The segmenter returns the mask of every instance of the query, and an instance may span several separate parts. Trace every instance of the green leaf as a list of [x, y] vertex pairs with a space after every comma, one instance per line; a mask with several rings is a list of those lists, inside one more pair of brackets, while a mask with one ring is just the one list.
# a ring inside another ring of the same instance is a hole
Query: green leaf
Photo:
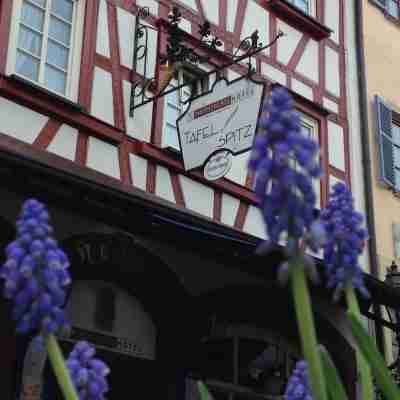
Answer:
[[324, 373], [326, 380], [329, 397], [333, 400], [348, 400], [343, 384], [339, 375], [329, 354], [324, 346], [320, 346], [320, 351], [322, 364]]
[[371, 338], [367, 333], [357, 317], [354, 313], [348, 312], [353, 335], [357, 343], [360, 350], [369, 364], [375, 376], [377, 383], [387, 400], [396, 400], [400, 399], [400, 392], [395, 383], [394, 383], [382, 357], [376, 348], [375, 344]]
[[200, 395], [201, 400], [213, 400], [213, 398], [211, 394], [209, 392], [206, 386], [202, 381], [198, 381], [197, 384]]

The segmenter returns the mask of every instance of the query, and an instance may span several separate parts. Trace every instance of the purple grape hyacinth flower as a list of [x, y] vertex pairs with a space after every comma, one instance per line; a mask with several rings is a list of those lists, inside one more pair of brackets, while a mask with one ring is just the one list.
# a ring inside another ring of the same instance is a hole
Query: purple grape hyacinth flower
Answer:
[[[285, 88], [277, 88], [272, 91], [270, 99], [263, 107], [263, 115], [260, 120], [259, 127], [260, 131], [256, 136], [249, 163], [249, 168], [255, 171], [255, 192], [265, 223], [270, 245], [276, 245], [286, 233], [288, 239], [287, 246], [288, 250], [296, 250], [300, 239], [304, 238], [312, 250], [318, 251], [320, 245], [319, 241], [321, 225], [315, 221], [314, 213], [316, 197], [311, 179], [321, 177], [321, 169], [319, 165], [318, 154], [319, 148], [316, 142], [304, 135], [301, 130], [300, 115], [294, 109], [293, 99]], [[314, 229], [319, 234], [314, 234]]]
[[71, 352], [66, 362], [67, 367], [70, 371], [71, 377], [77, 391], [80, 400], [103, 400], [105, 394], [109, 389], [106, 379], [106, 377], [110, 372], [110, 370], [104, 362], [94, 357], [95, 353], [95, 348], [85, 341], [79, 341]]
[[53, 229], [49, 224], [50, 217], [45, 205], [34, 199], [30, 199], [24, 202], [21, 212], [16, 222], [17, 238], [6, 247], [6, 261], [0, 269], [0, 277], [4, 279], [4, 296], [9, 299], [13, 299], [14, 305], [12, 312], [13, 319], [17, 322], [16, 330], [20, 333], [38, 332], [44, 336], [69, 326], [66, 320], [63, 308], [66, 297], [65, 288], [72, 282], [68, 271], [69, 263], [67, 256], [60, 248], [57, 242], [53, 237]]
[[350, 191], [344, 183], [337, 183], [333, 187], [328, 204], [321, 212], [321, 219], [324, 223], [327, 234], [327, 240], [324, 246], [324, 261], [328, 279], [327, 286], [330, 288], [335, 288], [334, 297], [337, 300], [349, 281], [364, 297], [370, 297], [364, 283], [363, 273], [358, 261], [358, 257], [363, 251], [368, 234], [366, 229], [362, 228], [363, 218], [362, 214], [354, 210], [354, 201]]
[[306, 362], [302, 360], [302, 361], [297, 362], [294, 370], [287, 384], [284, 395], [284, 400], [312, 400], [311, 388], [308, 373], [308, 367]]

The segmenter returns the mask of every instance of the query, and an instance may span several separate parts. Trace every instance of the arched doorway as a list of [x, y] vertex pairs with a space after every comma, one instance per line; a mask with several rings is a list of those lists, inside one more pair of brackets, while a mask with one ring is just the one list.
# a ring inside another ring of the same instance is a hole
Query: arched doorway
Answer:
[[[66, 355], [77, 340], [87, 340], [96, 346], [98, 357], [102, 358], [111, 368], [109, 379], [111, 389], [107, 396], [108, 400], [124, 399], [128, 397], [140, 399], [154, 398], [173, 399], [184, 399], [184, 387], [183, 360], [187, 350], [187, 336], [184, 330], [189, 319], [183, 317], [184, 310], [190, 306], [190, 300], [174, 274], [155, 256], [136, 244], [132, 237], [121, 234], [92, 234], [68, 239], [63, 245], [70, 258], [73, 284], [69, 293], [66, 309], [72, 324], [72, 333], [59, 339]], [[38, 400], [55, 400], [62, 399], [47, 361], [42, 372], [42, 392]], [[24, 358], [28, 354], [26, 350], [29, 344], [25, 344]], [[19, 364], [22, 370], [23, 357]], [[23, 382], [23, 376], [18, 380]]]
[[[187, 395], [187, 400], [198, 400], [198, 395], [195, 386], [195, 380], [201, 377], [208, 385], [216, 400], [225, 400], [264, 399], [270, 396], [282, 396], [287, 381], [296, 362], [301, 358], [300, 343], [289, 290], [277, 287], [273, 282], [250, 286], [238, 286], [226, 287], [203, 295], [198, 300], [202, 305], [202, 310], [208, 323], [198, 339], [196, 362], [192, 369], [192, 388]], [[353, 395], [352, 389], [355, 385], [355, 360], [352, 348], [333, 326], [333, 322], [316, 311], [315, 315], [317, 323], [319, 341], [326, 346], [339, 369], [346, 386], [349, 390], [349, 395]]]

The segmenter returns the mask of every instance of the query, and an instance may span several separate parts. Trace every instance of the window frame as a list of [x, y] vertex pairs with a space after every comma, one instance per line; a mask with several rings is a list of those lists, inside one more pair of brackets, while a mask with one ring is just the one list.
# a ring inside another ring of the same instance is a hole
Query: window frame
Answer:
[[[305, 125], [313, 131], [311, 136], [317, 143], [319, 147], [321, 143], [320, 132], [320, 125], [318, 120], [302, 111], [298, 111], [301, 118], [301, 125], [303, 126]], [[321, 178], [313, 178], [313, 184], [314, 190], [316, 190], [316, 186], [319, 181], [319, 188], [318, 193], [316, 192], [317, 201], [316, 204], [316, 208], [320, 210], [322, 207], [322, 185], [323, 183]], [[321, 148], [317, 156], [321, 161]]]
[[[66, 70], [66, 76], [65, 93], [58, 92], [47, 86], [44, 78], [45, 76], [44, 71], [47, 60], [47, 46], [49, 39], [48, 35], [49, 27], [48, 22], [51, 16], [51, 0], [47, 0], [45, 11], [45, 18], [42, 36], [42, 45], [38, 81], [33, 80], [17, 72], [16, 66], [19, 43], [19, 35], [21, 24], [21, 14], [24, 0], [15, 0], [13, 4], [12, 17], [8, 47], [8, 54], [6, 68], [6, 76], [15, 76], [16, 79], [24, 81], [32, 86], [44, 90], [52, 95], [75, 102], [78, 102], [80, 70], [83, 42], [84, 21], [86, 0], [73, 0], [74, 6], [72, 18], [68, 60], [68, 66]], [[30, 3], [35, 3], [31, 0], [25, 0]]]
[[181, 150], [179, 146], [179, 138], [177, 135], [178, 146], [176, 146], [166, 140], [167, 136], [165, 132], [167, 125], [176, 130], [176, 134], [178, 135], [178, 130], [176, 124], [176, 120], [174, 126], [166, 119], [169, 98], [173, 96], [178, 96], [179, 105], [170, 105], [173, 107], [182, 115], [186, 110], [189, 104], [190, 99], [199, 95], [206, 93], [209, 89], [210, 85], [209, 76], [201, 76], [206, 72], [201, 70], [193, 68], [189, 66], [184, 66], [179, 68], [175, 76], [171, 81], [167, 88], [173, 89], [172, 88], [183, 84], [186, 76], [188, 80], [192, 80], [198, 77], [192, 85], [196, 84], [197, 86], [195, 94], [190, 93], [188, 98], [182, 101], [189, 85], [181, 88], [165, 96], [163, 111], [162, 136], [161, 139], [161, 148], [168, 149], [178, 154], [181, 154]]

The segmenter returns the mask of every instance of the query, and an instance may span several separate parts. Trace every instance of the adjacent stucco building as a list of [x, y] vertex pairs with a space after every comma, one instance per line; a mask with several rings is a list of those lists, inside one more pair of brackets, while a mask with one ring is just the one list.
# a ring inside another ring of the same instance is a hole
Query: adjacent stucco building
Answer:
[[[362, 138], [365, 149], [364, 167], [369, 172], [366, 179], [369, 190], [366, 192], [373, 210], [374, 234], [371, 239], [376, 249], [375, 262], [379, 279], [384, 280], [387, 268], [394, 262], [398, 263], [400, 255], [400, 199], [398, 195], [400, 190], [400, 160], [399, 156], [400, 144], [400, 95], [398, 90], [400, 82], [398, 71], [400, 63], [400, 31], [399, 27], [400, 17], [399, 2], [391, 0], [373, 1], [358, 1], [359, 29], [360, 40], [358, 44], [361, 53], [359, 71], [362, 77], [361, 84], [363, 107], [366, 113], [362, 117]], [[398, 350], [392, 348], [392, 332], [386, 329], [385, 336], [385, 345], [388, 362], [392, 361]], [[383, 310], [383, 316], [389, 321], [387, 311]], [[393, 339], [393, 343], [397, 349], [397, 345]]]

